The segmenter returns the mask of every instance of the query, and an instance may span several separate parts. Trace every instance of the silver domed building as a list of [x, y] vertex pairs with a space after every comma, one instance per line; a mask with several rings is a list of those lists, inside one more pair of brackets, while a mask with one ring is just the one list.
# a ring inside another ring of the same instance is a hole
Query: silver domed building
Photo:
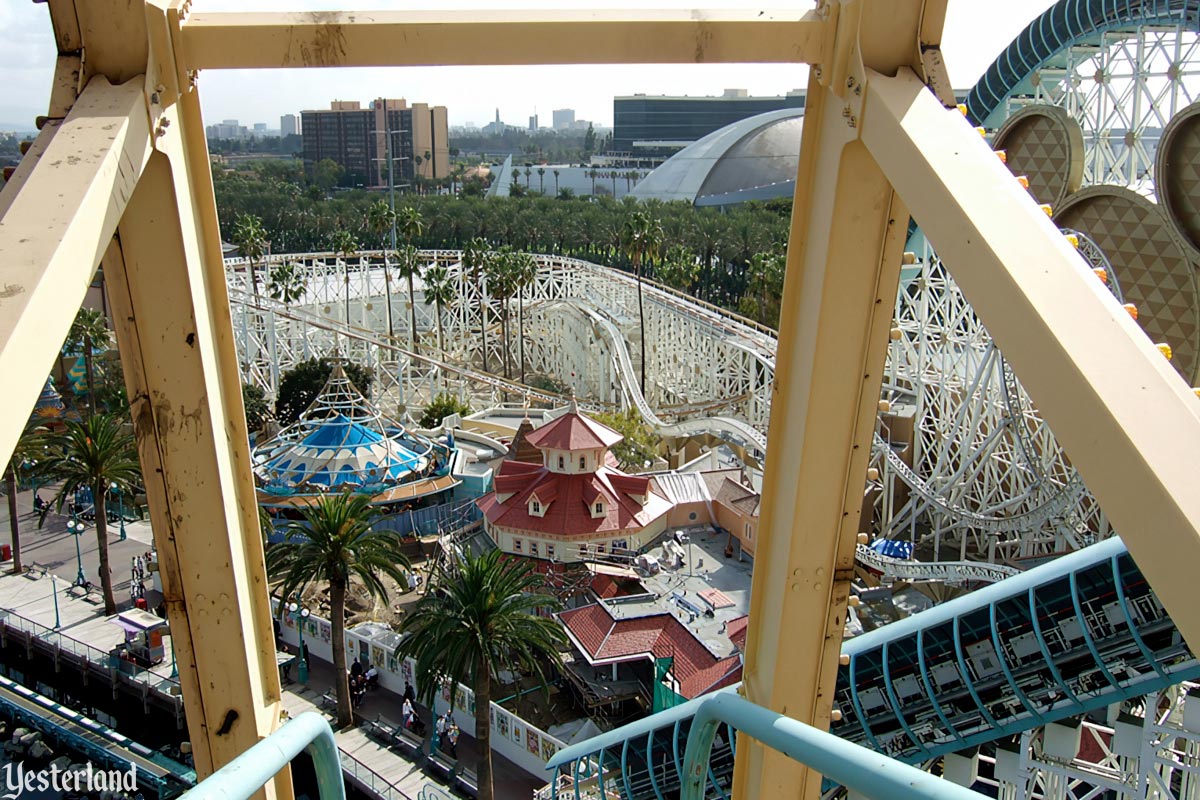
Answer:
[[629, 195], [640, 200], [685, 201], [699, 206], [736, 204], [752, 200], [764, 200], [792, 196], [798, 163], [804, 109], [782, 109], [747, 118], [713, 132], [675, 154], [643, 179]]

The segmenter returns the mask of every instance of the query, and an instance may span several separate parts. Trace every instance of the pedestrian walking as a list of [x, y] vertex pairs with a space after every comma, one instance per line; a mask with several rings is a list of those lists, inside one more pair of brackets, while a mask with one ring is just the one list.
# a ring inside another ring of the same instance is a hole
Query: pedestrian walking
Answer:
[[460, 733], [457, 724], [451, 721], [446, 735], [449, 746], [449, 750], [451, 757], [457, 759], [457, 743]]
[[402, 712], [403, 724], [405, 728], [411, 730], [413, 726], [413, 718], [415, 714], [415, 711], [411, 701], [407, 698], [405, 698], [403, 703]]
[[406, 680], [404, 692], [403, 693], [403, 697], [406, 701], [415, 702], [416, 698], [415, 691], [410, 682]]

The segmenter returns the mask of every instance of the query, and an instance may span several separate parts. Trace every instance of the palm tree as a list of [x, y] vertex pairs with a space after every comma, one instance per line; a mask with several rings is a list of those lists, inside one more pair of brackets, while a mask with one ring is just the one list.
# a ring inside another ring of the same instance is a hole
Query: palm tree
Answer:
[[523, 302], [525, 290], [537, 278], [537, 262], [529, 253], [517, 252], [512, 255], [512, 275], [515, 288], [518, 294], [519, 308], [519, 349], [521, 382], [525, 383], [525, 358], [524, 343]]
[[106, 350], [111, 340], [111, 334], [107, 327], [107, 322], [103, 313], [94, 309], [81, 308], [72, 324], [68, 337], [71, 349], [82, 349], [84, 359], [88, 398], [87, 405], [89, 417], [94, 415], [96, 402], [93, 352], [97, 345], [103, 344]]
[[268, 294], [275, 299], [286, 304], [294, 303], [302, 297], [306, 291], [301, 265], [295, 262], [279, 262], [269, 270]]
[[487, 289], [491, 296], [499, 300], [501, 309], [501, 334], [503, 346], [503, 370], [505, 379], [510, 377], [510, 346], [508, 330], [509, 307], [508, 302], [515, 289], [515, 270], [514, 253], [510, 245], [504, 245], [486, 262], [485, 269], [487, 277]]
[[4, 471], [5, 492], [7, 491], [13, 564], [11, 573], [18, 574], [23, 570], [21, 555], [19, 520], [17, 501], [18, 484], [16, 466], [27, 461], [31, 462], [36, 466], [36, 458], [41, 455], [40, 446], [40, 439], [46, 430], [37, 426], [37, 417], [31, 417], [24, 430]]
[[384, 270], [386, 301], [385, 300], [386, 317], [389, 339], [394, 337], [391, 297], [390, 272], [389, 258], [395, 255], [394, 251], [396, 246], [396, 232], [398, 216], [395, 210], [382, 200], [379, 200], [368, 209], [368, 225], [372, 231], [382, 238], [384, 234], [391, 234], [388, 245], [384, 248]]
[[435, 305], [438, 341], [441, 360], [445, 360], [444, 342], [442, 322], [442, 316], [443, 308], [453, 302], [454, 296], [454, 289], [449, 277], [449, 272], [443, 264], [434, 264], [426, 272], [423, 279], [425, 288], [423, 300], [426, 305], [431, 304]]
[[555, 597], [537, 593], [543, 582], [523, 561], [502, 559], [497, 549], [479, 556], [468, 555], [462, 564], [440, 569], [435, 578], [437, 590], [426, 593], [405, 620], [401, 629], [402, 640], [395, 653], [398, 659], [413, 658], [416, 662], [416, 678], [420, 698], [430, 703], [445, 678], [471, 686], [475, 694], [475, 733], [481, 758], [477, 770], [480, 800], [494, 799], [490, 737], [490, 709], [493, 683], [502, 672], [536, 676], [546, 688], [548, 667], [560, 664], [559, 648], [566, 646], [566, 635], [552, 617], [538, 615], [562, 607]]
[[119, 492], [128, 493], [140, 481], [140, 470], [134, 436], [126, 430], [126, 419], [114, 414], [106, 413], [92, 416], [80, 422], [68, 421], [61, 432], [49, 433], [37, 438], [33, 444], [45, 453], [34, 469], [36, 474], [62, 483], [51, 502], [61, 514], [64, 503], [86, 487], [93, 496], [98, 547], [100, 576], [106, 615], [116, 614], [108, 549], [106, 495], [114, 484]]
[[557, 198], [559, 191], [559, 178], [560, 170], [556, 168], [552, 170], [555, 182], [555, 194]]
[[621, 243], [634, 268], [637, 283], [641, 355], [640, 374], [641, 390], [644, 397], [646, 390], [646, 377], [645, 332], [642, 281], [642, 270], [644, 262], [655, 257], [660, 249], [663, 236], [662, 224], [643, 210], [634, 210], [626, 219], [621, 238]]
[[293, 595], [302, 595], [310, 583], [325, 581], [329, 583], [333, 657], [339, 728], [352, 724], [352, 712], [348, 688], [344, 629], [346, 596], [351, 577], [357, 577], [371, 597], [386, 603], [388, 594], [380, 576], [384, 574], [400, 585], [405, 585], [408, 560], [401, 551], [401, 539], [395, 532], [371, 529], [379, 515], [366, 494], [338, 493], [322, 496], [317, 503], [303, 509], [303, 520], [290, 523], [285, 530], [285, 538], [267, 551], [266, 560], [269, 574], [280, 581], [279, 590], [285, 603]]
[[398, 273], [408, 281], [409, 289], [409, 302], [411, 310], [410, 323], [410, 348], [414, 353], [418, 352], [418, 345], [416, 333], [415, 306], [413, 308], [413, 277], [421, 277], [421, 256], [417, 248], [409, 244], [404, 244], [397, 250], [396, 266]]
[[353, 234], [348, 230], [340, 227], [334, 231], [330, 241], [331, 248], [342, 262], [344, 275], [345, 319], [348, 326], [350, 325], [350, 305], [349, 288], [350, 284], [348, 258], [356, 254], [359, 245]]
[[538, 167], [537, 172], [539, 176], [539, 192], [544, 193], [544, 176], [546, 171], [544, 167]]
[[616, 181], [619, 176], [619, 172], [616, 170], [612, 170], [609, 172], [609, 176], [612, 180], [613, 188], [613, 196], [615, 199], [617, 185]]
[[263, 220], [257, 216], [249, 214], [239, 214], [236, 219], [231, 238], [232, 243], [237, 246], [242, 256], [248, 259], [253, 293], [256, 301], [259, 297], [259, 283], [257, 269], [258, 261], [269, 252], [270, 244], [263, 226]]
[[596, 168], [592, 167], [587, 173], [591, 180], [591, 193], [594, 197], [595, 193], [595, 183], [599, 173]]
[[408, 284], [410, 316], [410, 344], [414, 353], [418, 352], [417, 331], [413, 277], [420, 274], [420, 258], [413, 241], [425, 232], [425, 225], [419, 211], [412, 207], [406, 207], [397, 212], [397, 220], [398, 228], [411, 252], [411, 259], [405, 264], [401, 266], [401, 274], [405, 276]]
[[490, 254], [487, 242], [481, 238], [475, 237], [468, 241], [463, 252], [462, 264], [463, 268], [472, 272], [480, 301], [482, 356], [482, 366], [485, 373], [489, 371], [488, 362], [488, 343], [487, 338], [488, 318], [488, 294], [485, 288], [486, 284]]

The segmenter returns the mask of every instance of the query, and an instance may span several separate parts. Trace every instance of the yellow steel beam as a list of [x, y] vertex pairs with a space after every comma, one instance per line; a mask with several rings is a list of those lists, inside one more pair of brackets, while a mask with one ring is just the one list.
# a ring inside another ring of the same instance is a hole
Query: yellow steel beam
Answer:
[[872, 75], [867, 85], [863, 139], [892, 182], [908, 201], [914, 216], [1021, 379], [1030, 396], [1113, 523], [1191, 648], [1200, 651], [1200, 620], [1193, 586], [1200, 557], [1200, 495], [1195, 490], [1195, 474], [1200, 445], [1200, 401], [1134, 322], [962, 116], [935, 103], [912, 73], [903, 71], [894, 78]]
[[822, 61], [827, 40], [822, 21], [814, 12], [747, 10], [710, 10], [364, 11], [240, 13], [196, 13], [188, 18], [183, 29], [183, 61], [188, 69], [372, 66], [766, 62], [807, 63]]
[[[155, 150], [120, 222], [119, 239], [105, 258], [113, 314], [145, 479], [167, 608], [176, 645], [188, 724], [198, 772], [203, 776], [234, 758], [278, 727], [281, 698], [261, 539], [216, 209], [197, 92], [189, 86], [178, 89], [174, 47], [178, 30], [178, 2], [148, 3], [145, 10], [150, 52], [144, 106], [154, 116]], [[285, 773], [274, 780], [271, 790], [290, 795], [290, 777]]]
[[108, 240], [112, 237], [150, 151], [150, 140], [140, 81], [114, 87], [102, 77], [93, 79], [63, 122], [48, 122], [0, 195], [0, 374], [6, 375], [6, 391], [0, 394], [0, 418], [13, 423], [0, 427], [0, 457], [8, 459], [77, 311]]
[[[843, 631], [871, 439], [875, 428], [882, 373], [909, 213], [863, 142], [863, 85], [869, 65], [894, 71], [904, 66], [921, 66], [927, 53], [936, 52], [945, 3], [914, 0], [848, 0], [824, 5], [834, 41], [828, 60], [814, 67], [810, 79], [789, 242], [763, 496], [744, 671], [744, 694], [754, 702], [823, 729], [829, 725]], [[821, 778], [790, 759], [743, 738], [738, 747], [733, 796], [741, 797], [818, 798]]]

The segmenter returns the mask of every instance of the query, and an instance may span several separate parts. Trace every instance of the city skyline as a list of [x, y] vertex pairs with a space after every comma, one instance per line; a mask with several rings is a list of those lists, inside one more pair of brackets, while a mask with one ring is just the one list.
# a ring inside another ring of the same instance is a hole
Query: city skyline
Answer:
[[[206, 123], [235, 118], [245, 123], [266, 122], [273, 129], [284, 114], [328, 107], [330, 100], [367, 100], [374, 97], [418, 97], [447, 107], [451, 127], [473, 122], [479, 127], [492, 119], [497, 106], [505, 122], [518, 126], [535, 113], [548, 120], [552, 109], [574, 108], [576, 116], [606, 127], [612, 126], [613, 97], [638, 93], [701, 96], [719, 95], [727, 88], [747, 89], [751, 95], [781, 95], [807, 85], [807, 68], [801, 65], [667, 65], [520, 67], [418, 67], [398, 69], [317, 69], [303, 71], [211, 71], [200, 75], [201, 100]], [[0, 78], [8, 89], [0, 100], [0, 128], [32, 129], [35, 116], [44, 113], [55, 58], [47, 5], [20, 0], [0, 0], [0, 29], [5, 29], [9, 45], [0, 55]], [[968, 0], [950, 0], [943, 51], [953, 85], [968, 89], [999, 53], [1035, 16], [1052, 4], [1052, 0], [1015, 0], [1001, 7], [982, 8]], [[631, 0], [592, 0], [586, 3], [563, 0], [523, 0], [519, 5], [527, 9], [639, 7]], [[275, 10], [279, 4], [270, 0], [195, 0], [192, 11]], [[352, 0], [290, 0], [289, 8], [305, 10], [363, 7]], [[500, 9], [512, 4], [490, 0], [444, 0], [438, 8]], [[656, 0], [654, 5], [665, 8], [697, 7], [697, 0]], [[797, 6], [781, 0], [765, 0], [755, 4], [769, 10]], [[733, 0], [698, 3], [706, 7], [734, 7]], [[398, 3], [378, 0], [364, 5], [395, 9]]]

